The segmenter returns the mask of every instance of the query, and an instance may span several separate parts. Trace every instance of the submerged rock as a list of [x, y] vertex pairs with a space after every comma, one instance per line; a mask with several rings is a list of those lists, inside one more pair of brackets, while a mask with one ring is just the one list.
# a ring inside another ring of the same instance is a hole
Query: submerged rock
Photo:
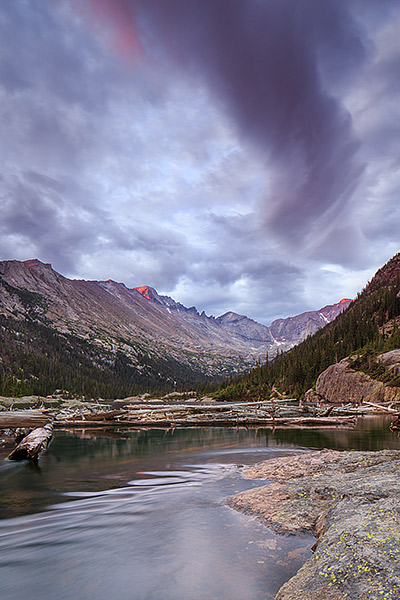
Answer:
[[228, 504], [237, 509], [256, 516], [278, 532], [288, 534], [311, 532], [317, 537], [314, 556], [307, 561], [294, 577], [284, 584], [276, 596], [276, 600], [358, 600], [382, 598], [393, 600], [400, 598], [400, 481], [399, 477], [400, 451], [362, 452], [353, 452], [322, 451], [267, 461], [246, 471], [247, 477], [260, 477], [273, 480], [269, 485], [243, 492], [229, 499]]

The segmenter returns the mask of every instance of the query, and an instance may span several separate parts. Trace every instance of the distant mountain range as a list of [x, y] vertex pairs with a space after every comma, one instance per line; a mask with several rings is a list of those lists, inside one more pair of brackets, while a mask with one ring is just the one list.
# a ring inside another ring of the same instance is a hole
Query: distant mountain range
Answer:
[[[346, 299], [322, 309], [275, 321], [268, 327], [238, 313], [228, 312], [216, 318], [197, 311], [195, 307], [188, 308], [167, 296], [159, 295], [154, 288], [146, 286], [131, 288], [111, 280], [101, 281], [70, 280], [59, 274], [48, 264], [33, 259], [25, 261], [0, 261], [0, 311], [3, 335], [8, 332], [8, 345], [15, 337], [21, 349], [31, 348], [30, 352], [34, 357], [39, 352], [32, 331], [33, 326], [40, 327], [41, 335], [53, 340], [50, 344], [67, 344], [75, 353], [77, 344], [94, 367], [101, 369], [114, 369], [116, 357], [124, 363], [130, 373], [134, 369], [136, 382], [178, 385], [190, 379], [223, 377], [246, 370], [268, 354], [275, 355], [278, 349], [285, 350], [297, 344], [332, 320], [352, 302]], [[21, 366], [24, 381], [29, 377], [37, 377], [34, 372], [26, 374], [26, 367]], [[7, 361], [7, 350], [3, 339], [3, 368]], [[83, 341], [87, 351], [81, 349]]]
[[[380, 397], [395, 397], [400, 386], [400, 372], [397, 361], [400, 345], [400, 252], [380, 269], [346, 310], [334, 320], [274, 360], [259, 366], [245, 374], [221, 383], [214, 397], [220, 400], [257, 399], [273, 395], [278, 391], [300, 399], [307, 391], [307, 398], [329, 397], [338, 403], [359, 400], [378, 400], [378, 387]], [[290, 324], [290, 318], [277, 322], [281, 332]], [[355, 375], [355, 371], [363, 371], [365, 387], [359, 385], [362, 380]], [[328, 308], [320, 311], [328, 321], [332, 315]], [[368, 387], [376, 389], [376, 398], [366, 391]], [[322, 379], [329, 387], [329, 394], [322, 384]], [[319, 375], [326, 370], [327, 375], [320, 380]], [[381, 382], [381, 387], [373, 385], [374, 380]], [[380, 356], [388, 352], [387, 362]], [[382, 393], [382, 387], [384, 383], [389, 389]], [[340, 361], [346, 357], [345, 368]], [[395, 355], [396, 360], [390, 362]]]
[[200, 315], [195, 307], [188, 308], [166, 296], [159, 295], [154, 288], [147, 286], [133, 288], [149, 301], [167, 309], [169, 313], [178, 313], [181, 320], [183, 319], [195, 327], [201, 322], [203, 328], [207, 324], [209, 333], [217, 328], [218, 332], [228, 333], [228, 337], [224, 342], [228, 347], [234, 343], [235, 347], [242, 345], [244, 350], [264, 357], [266, 349], [272, 357], [278, 349], [285, 350], [299, 343], [322, 327], [336, 318], [350, 303], [351, 299], [342, 299], [338, 303], [326, 306], [317, 311], [308, 311], [295, 316], [273, 321], [270, 327], [261, 324], [246, 316], [230, 311], [216, 318], [207, 316], [203, 311]]

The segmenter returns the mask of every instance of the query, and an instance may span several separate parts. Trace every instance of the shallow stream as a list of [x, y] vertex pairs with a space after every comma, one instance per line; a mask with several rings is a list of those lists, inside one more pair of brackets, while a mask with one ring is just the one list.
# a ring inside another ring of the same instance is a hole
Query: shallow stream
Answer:
[[92, 600], [271, 600], [283, 582], [292, 576], [311, 554], [312, 536], [277, 536], [256, 520], [226, 507], [223, 502], [227, 495], [266, 483], [242, 478], [242, 466], [275, 457], [322, 448], [375, 450], [385, 448], [400, 448], [400, 440], [388, 430], [389, 420], [375, 418], [362, 420], [355, 430], [277, 430], [273, 433], [268, 429], [203, 428], [147, 431], [115, 430], [57, 431], [48, 451], [40, 460], [40, 467], [36, 469], [26, 463], [12, 463], [2, 458], [0, 462], [0, 597], [14, 600]]

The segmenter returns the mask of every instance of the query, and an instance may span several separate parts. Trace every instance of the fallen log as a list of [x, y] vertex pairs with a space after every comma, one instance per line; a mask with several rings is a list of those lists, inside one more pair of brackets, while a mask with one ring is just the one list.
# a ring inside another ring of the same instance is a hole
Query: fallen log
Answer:
[[363, 401], [363, 404], [366, 405], [376, 408], [380, 409], [381, 410], [386, 411], [392, 414], [398, 414], [399, 411], [382, 405], [367, 401]]
[[24, 460], [28, 460], [37, 461], [41, 453], [45, 451], [49, 443], [52, 436], [53, 427], [50, 423], [35, 429], [25, 437], [8, 456], [9, 460], [13, 460], [17, 461]]
[[127, 413], [123, 410], [114, 410], [112, 411], [100, 411], [96, 413], [91, 413], [87, 414], [81, 413], [73, 415], [73, 418], [79, 418], [79, 420], [98, 421], [102, 420], [106, 420], [106, 421], [115, 419]]
[[192, 410], [196, 412], [200, 412], [207, 410], [214, 412], [230, 410], [239, 407], [249, 408], [254, 407], [267, 408], [271, 408], [274, 406], [272, 402], [268, 401], [253, 401], [249, 402], [229, 402], [210, 404], [194, 403], [176, 404], [166, 403], [132, 404], [124, 405], [124, 409], [129, 411], [142, 412], [161, 410]]
[[22, 410], [18, 411], [2, 411], [0, 414], [0, 429], [24, 427], [33, 428], [41, 427], [52, 420], [50, 419], [52, 418], [38, 410]]
[[284, 419], [285, 418], [279, 418], [275, 419], [275, 423], [283, 425], [308, 425], [323, 426], [338, 425], [355, 424], [357, 417], [353, 416], [337, 417], [331, 417], [300, 417]]
[[[185, 418], [175, 418], [174, 420], [162, 418], [157, 419], [145, 418], [140, 420], [129, 417], [123, 420], [107, 422], [107, 425], [129, 427], [157, 427], [162, 428], [174, 426], [175, 427], [185, 427], [198, 426], [202, 427], [219, 426], [247, 426], [256, 425], [262, 427], [307, 427], [311, 426], [320, 427], [353, 426], [356, 422], [356, 417], [345, 417], [335, 418], [331, 417], [323, 418], [312, 417], [296, 418], [259, 418], [251, 416], [247, 417], [231, 417], [222, 415], [218, 417], [211, 417], [203, 418], [198, 416], [191, 415]], [[71, 427], [83, 428], [98, 427], [105, 427], [106, 421], [80, 421], [58, 420], [54, 422], [56, 428]]]

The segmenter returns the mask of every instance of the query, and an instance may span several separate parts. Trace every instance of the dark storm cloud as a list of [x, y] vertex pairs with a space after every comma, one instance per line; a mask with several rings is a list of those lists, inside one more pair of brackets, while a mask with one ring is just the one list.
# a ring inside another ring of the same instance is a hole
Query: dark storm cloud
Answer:
[[261, 208], [261, 216], [272, 231], [304, 244], [308, 234], [321, 225], [321, 221], [333, 207], [340, 210], [349, 199], [363, 169], [357, 156], [359, 144], [353, 132], [351, 117], [343, 105], [332, 94], [330, 89], [350, 79], [368, 55], [368, 44], [363, 42], [362, 33], [351, 12], [351, 3], [339, 0], [271, 0], [267, 2], [256, 0], [163, 0], [122, 0], [118, 2], [98, 3], [99, 7], [108, 6], [111, 14], [116, 4], [126, 13], [126, 20], [132, 19], [142, 25], [142, 34], [150, 56], [154, 51], [154, 46], [167, 52], [174, 63], [195, 77], [202, 77], [223, 104], [241, 133], [256, 143], [270, 173], [271, 189]]
[[[360, 206], [367, 200], [362, 196], [370, 172], [365, 172], [368, 164], [376, 160], [380, 145], [386, 156], [396, 156], [399, 139], [397, 112], [389, 111], [384, 119], [388, 95], [399, 94], [399, 56], [397, 39], [392, 40], [392, 50], [371, 68], [376, 51], [372, 33], [396, 16], [399, 4], [389, 0], [379, 4], [359, 1], [279, 0], [269, 2], [233, 0], [190, 0], [184, 3], [179, 0], [126, 0], [120, 4], [141, 26], [149, 55], [160, 57], [164, 49], [173, 63], [194, 78], [203, 80], [230, 116], [241, 136], [251, 140], [264, 158], [270, 187], [259, 203], [258, 217], [269, 239], [278, 237], [279, 246], [301, 248], [303, 258], [337, 263], [346, 267], [365, 268], [373, 259], [364, 235], [374, 229], [367, 224], [360, 228]], [[352, 124], [354, 118], [345, 102], [361, 72], [365, 72], [365, 98], [375, 96], [375, 114], [378, 124], [369, 138]], [[244, 270], [243, 260], [224, 270], [223, 279], [233, 279], [238, 269]], [[389, 157], [382, 169], [386, 171], [391, 162]], [[373, 219], [382, 220], [377, 208]], [[390, 231], [390, 225], [385, 221], [383, 229]]]

